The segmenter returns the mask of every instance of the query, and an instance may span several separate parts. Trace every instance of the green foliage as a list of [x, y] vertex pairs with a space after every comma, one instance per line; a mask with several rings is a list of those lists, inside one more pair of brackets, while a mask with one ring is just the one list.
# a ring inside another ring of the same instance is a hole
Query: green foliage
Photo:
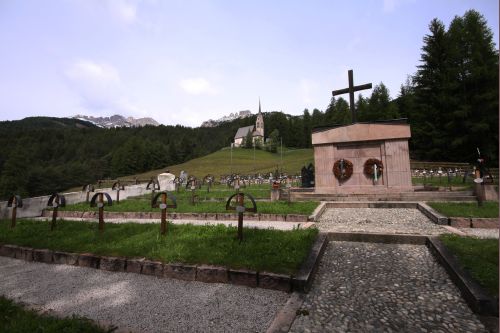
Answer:
[[[434, 19], [429, 26], [430, 33], [424, 37], [424, 44], [422, 48], [421, 63], [413, 79], [415, 87], [404, 91], [404, 103], [411, 120], [413, 136], [412, 147], [417, 158], [429, 160], [449, 160], [464, 162], [472, 162], [477, 158], [476, 147], [479, 147], [483, 155], [494, 165], [498, 165], [498, 53], [493, 42], [493, 35], [483, 16], [476, 11], [470, 9], [461, 17], [456, 15], [447, 30], [441, 21]], [[408, 96], [414, 92], [414, 99]]]
[[465, 270], [469, 271], [472, 276], [494, 296], [498, 296], [499, 286], [498, 271], [499, 273], [499, 251], [497, 239], [480, 239], [469, 237], [462, 237], [454, 235], [441, 235], [440, 239], [458, 258], [461, 265]]
[[251, 130], [250, 129], [244, 139], [243, 147], [249, 149], [253, 148], [253, 135]]
[[29, 220], [19, 220], [14, 230], [8, 227], [6, 220], [0, 222], [0, 242], [25, 246], [80, 253], [87, 252], [99, 255], [141, 257], [168, 262], [178, 262], [194, 264], [207, 264], [218, 265], [234, 268], [242, 268], [279, 273], [292, 274], [296, 272], [306, 257], [318, 231], [313, 229], [286, 231], [267, 229], [244, 229], [244, 240], [241, 244], [236, 236], [236, 228], [222, 225], [202, 226], [168, 224], [168, 234], [161, 238], [158, 224], [145, 224], [133, 223], [117, 224], [107, 223], [103, 234], [98, 231], [97, 223], [66, 221], [59, 221], [56, 229], [51, 233], [49, 223]]
[[51, 316], [38, 314], [32, 310], [27, 310], [2, 296], [0, 296], [0, 328], [0, 332], [20, 333], [31, 332], [57, 333], [62, 332], [78, 332], [82, 333], [89, 332], [95, 333], [100, 332], [113, 332], [114, 328], [103, 329], [88, 319], [80, 317], [74, 316], [66, 318], [58, 318]]
[[446, 216], [451, 217], [462, 217], [485, 218], [498, 218], [499, 208], [498, 202], [483, 202], [483, 204], [480, 208], [477, 203], [469, 202], [458, 203], [450, 202], [428, 202], [427, 204], [440, 213]]
[[277, 148], [280, 141], [280, 133], [278, 129], [274, 129], [271, 133], [269, 137], [268, 149], [271, 153], [275, 153], [277, 152]]

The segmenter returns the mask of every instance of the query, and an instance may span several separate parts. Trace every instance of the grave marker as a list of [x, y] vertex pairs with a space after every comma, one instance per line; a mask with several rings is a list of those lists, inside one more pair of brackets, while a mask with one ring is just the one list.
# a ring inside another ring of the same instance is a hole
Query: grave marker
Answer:
[[99, 192], [99, 193], [94, 194], [90, 202], [90, 207], [98, 207], [99, 220], [99, 224], [98, 228], [101, 233], [104, 229], [104, 222], [103, 215], [105, 203], [104, 201], [104, 197], [106, 197], [108, 207], [112, 205], [112, 200], [108, 193], [103, 192]]
[[[240, 242], [243, 240], [243, 216], [244, 212], [257, 212], [257, 208], [254, 197], [249, 194], [246, 194], [251, 201], [252, 207], [247, 209], [245, 206], [245, 194], [241, 192], [232, 195], [226, 202], [226, 210], [235, 210], [238, 214], [238, 238]], [[231, 201], [236, 197], [236, 205], [231, 207]]]
[[10, 197], [7, 204], [7, 207], [12, 207], [12, 213], [11, 228], [14, 228], [16, 224], [16, 221], [17, 207], [22, 208], [23, 206], [22, 198], [18, 195], [14, 195]]
[[47, 206], [49, 207], [53, 207], [52, 221], [51, 224], [51, 232], [55, 229], [58, 212], [58, 208], [61, 207], [65, 207], [66, 203], [65, 196], [57, 193], [53, 193], [55, 194], [52, 194], [48, 201]]
[[[160, 231], [161, 235], [165, 235], [167, 231], [167, 225], [166, 220], [167, 208], [177, 208], [176, 198], [173, 196], [168, 196], [167, 192], [163, 191], [165, 192], [160, 192], [156, 194], [156, 195], [152, 200], [152, 208], [158, 208], [158, 206], [161, 210], [161, 227]], [[170, 198], [172, 202], [171, 204], [168, 204], [167, 201], [168, 198]], [[161, 201], [159, 204], [158, 200], [161, 196]]]

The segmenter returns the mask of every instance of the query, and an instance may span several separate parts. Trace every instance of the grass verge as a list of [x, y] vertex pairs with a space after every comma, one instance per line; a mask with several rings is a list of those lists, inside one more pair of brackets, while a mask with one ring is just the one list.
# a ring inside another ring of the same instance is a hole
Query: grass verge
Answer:
[[292, 274], [298, 270], [308, 253], [317, 233], [317, 229], [309, 229], [288, 231], [256, 229], [244, 229], [244, 240], [241, 244], [236, 237], [236, 228], [222, 225], [202, 226], [169, 224], [167, 236], [159, 236], [159, 224], [139, 224], [135, 223], [119, 224], [106, 224], [106, 230], [102, 233], [98, 232], [96, 223], [86, 223], [70, 221], [60, 221], [53, 233], [49, 229], [47, 223], [29, 220], [20, 220], [14, 229], [10, 229], [8, 221], [3, 219], [0, 226], [0, 243], [80, 253], [88, 252], [100, 255], [134, 257], [143, 257], [164, 262], [177, 262], [193, 264], [207, 264], [218, 265], [234, 268], [241, 268], [278, 273]]
[[460, 263], [464, 269], [468, 271], [475, 279], [493, 295], [498, 296], [499, 288], [499, 281], [498, 277], [499, 267], [499, 252], [497, 239], [481, 239], [469, 237], [462, 237], [455, 235], [447, 235], [440, 235], [441, 241], [445, 244], [448, 249], [457, 256]]
[[495, 218], [499, 217], [499, 207], [498, 202], [487, 201], [489, 202], [483, 202], [483, 206], [479, 207], [477, 203], [471, 202], [462, 202], [458, 203], [450, 202], [428, 202], [427, 204], [440, 213], [446, 216], [451, 217], [464, 217], [487, 218]]
[[[290, 205], [286, 202], [280, 201], [272, 202], [257, 202], [257, 212], [268, 214], [297, 214], [310, 215], [318, 205], [318, 202], [291, 202]], [[199, 202], [194, 205], [191, 204], [187, 198], [180, 198], [177, 202], [177, 208], [168, 210], [177, 213], [226, 213], [225, 202]], [[152, 212], [159, 211], [159, 208], [151, 208], [151, 198], [143, 198], [141, 199], [135, 199], [125, 200], [115, 203], [111, 206], [106, 206], [104, 211], [117, 212]], [[97, 211], [96, 207], [90, 207], [88, 203], [83, 202], [58, 209], [69, 211]]]
[[113, 332], [114, 328], [102, 329], [90, 320], [85, 318], [75, 316], [67, 318], [59, 318], [43, 314], [39, 314], [32, 310], [28, 310], [8, 299], [4, 297], [0, 296], [0, 332], [18, 333], [35, 332], [53, 333], [68, 332], [90, 333], [101, 332]]

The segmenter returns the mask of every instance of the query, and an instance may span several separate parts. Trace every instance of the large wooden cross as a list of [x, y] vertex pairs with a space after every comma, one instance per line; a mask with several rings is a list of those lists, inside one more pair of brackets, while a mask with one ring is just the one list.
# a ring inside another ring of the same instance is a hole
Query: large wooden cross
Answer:
[[353, 81], [353, 70], [349, 70], [348, 73], [349, 87], [344, 89], [336, 90], [332, 91], [332, 96], [335, 96], [347, 93], [349, 93], [350, 101], [350, 107], [352, 118], [352, 123], [355, 123], [356, 121], [355, 105], [354, 100], [354, 92], [367, 89], [371, 89], [372, 87], [372, 83], [365, 84], [357, 86], [354, 86]]

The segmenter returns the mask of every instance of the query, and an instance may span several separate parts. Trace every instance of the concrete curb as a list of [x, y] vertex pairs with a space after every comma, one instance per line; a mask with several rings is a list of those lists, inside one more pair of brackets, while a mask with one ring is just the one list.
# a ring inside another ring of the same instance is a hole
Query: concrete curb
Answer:
[[328, 244], [328, 238], [327, 234], [319, 233], [309, 253], [309, 254], [296, 276], [292, 277], [292, 287], [294, 291], [307, 292], [309, 291], [314, 277], [317, 270], [322, 256]]
[[436, 224], [441, 225], [448, 225], [448, 218], [445, 216], [439, 213], [432, 208], [426, 204], [420, 201], [417, 205], [417, 209], [423, 213], [426, 216], [433, 222]]
[[471, 277], [469, 273], [463, 270], [455, 256], [451, 253], [437, 237], [428, 237], [427, 247], [437, 260], [445, 269], [454, 283], [458, 288], [471, 309], [476, 313], [481, 315], [498, 317], [498, 300], [492, 297]]
[[296, 292], [293, 292], [291, 296], [283, 307], [278, 313], [275, 317], [269, 328], [267, 329], [266, 333], [288, 332], [292, 325], [297, 315], [297, 311], [299, 310], [303, 303], [303, 295]]

